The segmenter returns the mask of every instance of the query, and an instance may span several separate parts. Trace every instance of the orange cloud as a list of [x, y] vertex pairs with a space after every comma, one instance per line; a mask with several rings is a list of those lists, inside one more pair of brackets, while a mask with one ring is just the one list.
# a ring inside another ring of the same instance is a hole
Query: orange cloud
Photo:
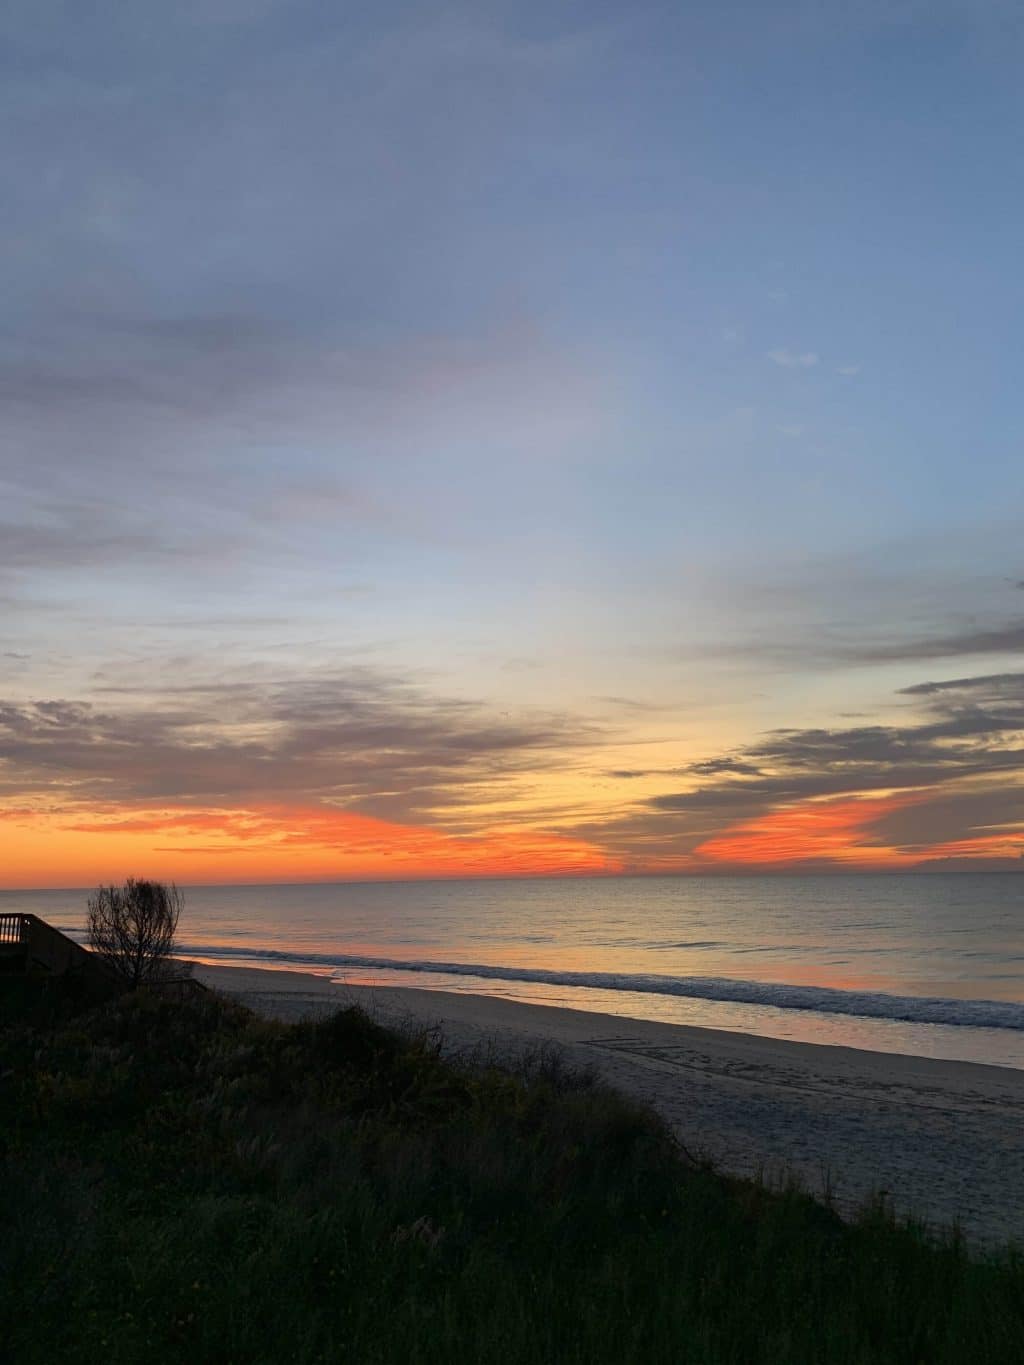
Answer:
[[11, 826], [19, 830], [16, 839], [6, 839], [0, 877], [7, 886], [72, 886], [119, 878], [130, 873], [197, 882], [232, 882], [290, 880], [358, 880], [614, 873], [622, 870], [621, 862], [586, 840], [526, 829], [494, 829], [470, 836], [455, 836], [430, 827], [399, 824], [325, 806], [268, 806], [243, 810], [171, 810], [124, 814], [117, 810], [96, 812], [8, 811]]
[[922, 792], [881, 797], [816, 800], [773, 811], [732, 828], [703, 842], [694, 850], [695, 858], [716, 864], [777, 867], [781, 865], [826, 861], [868, 869], [893, 868], [918, 862], [921, 857], [909, 857], [899, 849], [878, 843], [870, 837], [870, 828], [888, 813], [928, 799]]
[[937, 859], [964, 858], [1001, 858], [1019, 859], [1024, 857], [1024, 827], [1000, 833], [974, 836], [931, 845], [917, 856], [916, 860], [929, 862]]

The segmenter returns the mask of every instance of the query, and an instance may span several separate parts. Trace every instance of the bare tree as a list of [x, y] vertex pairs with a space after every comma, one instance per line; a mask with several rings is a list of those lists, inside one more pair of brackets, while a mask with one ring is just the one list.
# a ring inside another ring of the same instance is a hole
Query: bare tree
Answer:
[[123, 887], [101, 885], [88, 902], [88, 939], [91, 946], [132, 988], [167, 976], [183, 899], [175, 885], [129, 878]]

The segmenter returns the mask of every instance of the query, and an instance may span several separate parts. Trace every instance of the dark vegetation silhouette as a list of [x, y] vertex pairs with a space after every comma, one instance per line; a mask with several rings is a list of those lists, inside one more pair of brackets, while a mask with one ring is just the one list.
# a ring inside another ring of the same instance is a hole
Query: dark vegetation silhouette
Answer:
[[172, 973], [171, 963], [180, 914], [184, 904], [182, 895], [175, 885], [140, 879], [129, 878], [123, 886], [100, 886], [88, 902], [88, 938], [90, 946], [131, 989], [168, 979]]
[[146, 989], [124, 993], [51, 1029], [19, 1024], [0, 1030], [0, 1355], [21, 1365], [176, 1365], [193, 1362], [357, 1362], [361, 1365], [681, 1365], [1019, 1365], [1024, 1359], [1024, 1258], [1014, 1252], [969, 1253], [962, 1241], [900, 1224], [880, 1201], [850, 1222], [800, 1191], [727, 1177], [683, 1154], [663, 1121], [554, 1054], [450, 1053], [440, 1032], [388, 1029], [356, 1008], [291, 1025], [262, 1019], [211, 991], [181, 997]]

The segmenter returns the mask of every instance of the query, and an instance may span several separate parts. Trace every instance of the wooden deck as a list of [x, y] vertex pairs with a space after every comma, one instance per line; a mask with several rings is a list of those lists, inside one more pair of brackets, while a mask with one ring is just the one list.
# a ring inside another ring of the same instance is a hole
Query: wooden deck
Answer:
[[[28, 976], [39, 978], [71, 975], [86, 980], [93, 986], [124, 989], [126, 983], [103, 959], [33, 914], [9, 913], [0, 915], [0, 980]], [[199, 995], [207, 995], [207, 987], [190, 975], [191, 964], [171, 959], [159, 977], [146, 983], [148, 988], [181, 1001]]]
[[66, 935], [34, 914], [0, 914], [0, 973], [8, 975], [63, 975], [70, 973], [110, 976], [110, 970], [103, 961]]

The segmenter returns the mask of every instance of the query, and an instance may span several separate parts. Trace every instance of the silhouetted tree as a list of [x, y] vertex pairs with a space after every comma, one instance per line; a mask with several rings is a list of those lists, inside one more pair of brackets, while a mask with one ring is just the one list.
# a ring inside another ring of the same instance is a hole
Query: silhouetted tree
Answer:
[[175, 885], [129, 878], [123, 886], [100, 886], [88, 902], [88, 939], [91, 946], [132, 988], [167, 976], [183, 899]]

